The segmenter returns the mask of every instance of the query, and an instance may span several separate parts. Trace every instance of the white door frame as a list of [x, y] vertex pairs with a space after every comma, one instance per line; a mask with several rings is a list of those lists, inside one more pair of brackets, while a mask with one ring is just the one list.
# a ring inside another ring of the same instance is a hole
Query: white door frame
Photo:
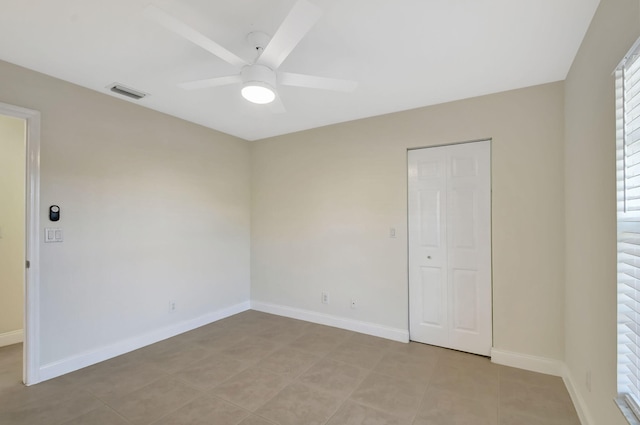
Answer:
[[26, 204], [25, 215], [25, 257], [29, 264], [25, 271], [24, 294], [24, 325], [23, 364], [23, 382], [27, 385], [32, 385], [39, 382], [39, 343], [40, 339], [39, 318], [39, 296], [40, 282], [39, 263], [40, 226], [39, 222], [40, 200], [40, 112], [3, 103], [0, 103], [0, 114], [26, 120], [26, 162], [25, 191]]

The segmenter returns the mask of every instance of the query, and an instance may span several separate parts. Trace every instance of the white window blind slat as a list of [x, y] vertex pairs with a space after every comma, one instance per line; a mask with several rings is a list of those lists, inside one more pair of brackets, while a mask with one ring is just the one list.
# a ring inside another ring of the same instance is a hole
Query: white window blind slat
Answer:
[[[629, 142], [625, 147], [623, 152], [621, 152], [621, 154], [623, 158], [628, 158], [633, 156], [639, 153], [640, 151], [640, 144], [635, 143], [631, 143], [634, 141], [632, 140], [628, 140]], [[624, 132], [628, 132], [627, 128]], [[624, 126], [628, 128], [628, 125]]]
[[626, 159], [624, 158], [619, 159], [626, 164], [628, 170], [636, 166], [640, 165], [640, 154], [634, 154], [636, 155], [627, 156]]

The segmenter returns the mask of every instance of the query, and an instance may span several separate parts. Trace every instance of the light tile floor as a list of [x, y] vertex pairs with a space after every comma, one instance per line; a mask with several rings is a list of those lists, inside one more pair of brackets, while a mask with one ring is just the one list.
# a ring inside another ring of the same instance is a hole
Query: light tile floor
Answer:
[[122, 425], [126, 424], [187, 425], [412, 425], [580, 425], [564, 384], [560, 378], [494, 365], [486, 358], [416, 343], [404, 344], [337, 329], [252, 311], [248, 311], [102, 363], [31, 387], [20, 385], [22, 345], [0, 348], [0, 425]]

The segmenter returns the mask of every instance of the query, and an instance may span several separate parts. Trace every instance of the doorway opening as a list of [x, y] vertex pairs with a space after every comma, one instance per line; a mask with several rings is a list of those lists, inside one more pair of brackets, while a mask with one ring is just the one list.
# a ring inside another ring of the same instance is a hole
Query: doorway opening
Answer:
[[[0, 103], [0, 123], [6, 131], [0, 134], [5, 138], [0, 146], [6, 159], [11, 154], [13, 165], [5, 167], [5, 172], [9, 172], [8, 168], [12, 168], [13, 177], [2, 180], [11, 185], [9, 188], [1, 187], [4, 196], [12, 199], [13, 208], [10, 213], [4, 213], [0, 227], [0, 236], [5, 233], [8, 238], [2, 239], [3, 247], [12, 250], [11, 261], [11, 289], [3, 288], [8, 290], [14, 302], [23, 303], [9, 312], [13, 317], [7, 319], [1, 332], [3, 337], [0, 341], [4, 345], [23, 340], [22, 367], [22, 380], [24, 384], [31, 385], [39, 382], [39, 245], [39, 192], [40, 170], [40, 112], [8, 104]], [[16, 235], [20, 235], [21, 241], [11, 240]]]

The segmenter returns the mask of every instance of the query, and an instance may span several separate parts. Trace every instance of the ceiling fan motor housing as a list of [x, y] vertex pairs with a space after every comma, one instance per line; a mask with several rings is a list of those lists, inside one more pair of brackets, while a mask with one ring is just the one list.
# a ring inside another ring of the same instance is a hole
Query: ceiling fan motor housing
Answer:
[[275, 89], [276, 83], [276, 73], [267, 66], [256, 64], [246, 66], [242, 69], [241, 73], [243, 84], [252, 83], [261, 83], [269, 85], [273, 89]]

